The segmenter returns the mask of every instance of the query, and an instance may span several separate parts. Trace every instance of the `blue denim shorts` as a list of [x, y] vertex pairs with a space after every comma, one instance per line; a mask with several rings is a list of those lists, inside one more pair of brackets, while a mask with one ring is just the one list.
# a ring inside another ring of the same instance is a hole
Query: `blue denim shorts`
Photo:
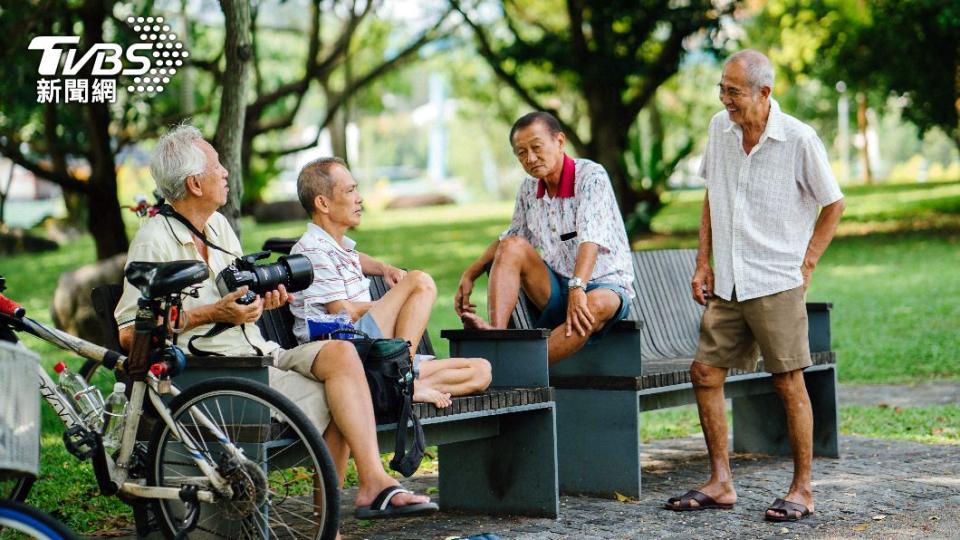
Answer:
[[383, 333], [372, 316], [368, 313], [365, 313], [353, 326], [358, 330], [363, 332], [373, 339], [380, 339], [384, 337]]
[[[548, 265], [546, 265], [551, 283], [551, 296], [533, 327], [553, 329], [566, 322], [569, 287], [567, 286], [568, 278], [561, 275]], [[630, 313], [630, 302], [626, 292], [619, 284], [592, 281], [587, 283], [585, 290], [587, 292], [600, 288], [609, 289], [617, 293], [621, 301], [619, 309], [609, 321], [597, 332], [590, 337], [587, 344], [591, 344], [601, 339], [608, 333], [615, 323], [623, 319]]]

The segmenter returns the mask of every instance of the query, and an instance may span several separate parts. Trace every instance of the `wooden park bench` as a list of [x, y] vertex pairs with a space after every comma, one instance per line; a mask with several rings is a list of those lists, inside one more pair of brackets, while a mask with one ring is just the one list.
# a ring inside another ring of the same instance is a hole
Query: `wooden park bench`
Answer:
[[[640, 433], [639, 412], [696, 403], [688, 371], [698, 344], [699, 324], [704, 309], [692, 300], [688, 283], [695, 266], [696, 250], [634, 251], [635, 291], [630, 320], [619, 323], [602, 341], [549, 368], [549, 381], [536, 379], [537, 384], [550, 384], [556, 391], [559, 470], [561, 491], [610, 497], [617, 493], [638, 498], [641, 488]], [[724, 394], [732, 400], [734, 451], [783, 455], [790, 453], [784, 410], [762, 363], [757, 372], [729, 371]], [[538, 374], [528, 367], [546, 356], [546, 338], [534, 333], [546, 331], [532, 328], [535, 310], [523, 296], [511, 318], [512, 330], [485, 331], [465, 330], [441, 332], [451, 341], [451, 355], [500, 357], [493, 375], [533, 380]], [[830, 350], [829, 303], [807, 303], [813, 365], [804, 372], [814, 414], [814, 455], [838, 458], [835, 353]]]
[[[560, 509], [557, 474], [555, 403], [552, 387], [506, 380], [482, 393], [453, 399], [452, 405], [442, 409], [421, 403], [414, 405], [423, 426], [427, 444], [438, 446], [440, 502], [441, 510], [493, 514], [522, 515], [556, 518]], [[240, 376], [268, 384], [268, 367], [272, 362], [272, 357], [195, 357], [187, 355], [187, 369], [175, 379], [178, 386], [185, 388], [200, 381], [219, 376]], [[297, 346], [292, 331], [292, 316], [287, 307], [264, 312], [258, 324], [265, 337], [287, 348]], [[94, 307], [105, 328], [113, 329], [104, 346], [119, 350], [113, 311], [122, 291], [118, 285], [95, 288], [92, 294]], [[377, 425], [379, 446], [384, 453], [393, 451], [397, 424]], [[371, 294], [376, 300], [388, 290], [379, 276], [371, 276]], [[417, 347], [420, 354], [435, 354], [427, 334]], [[268, 242], [264, 248], [288, 252], [292, 242]], [[545, 356], [539, 368], [547, 381], [547, 365]]]

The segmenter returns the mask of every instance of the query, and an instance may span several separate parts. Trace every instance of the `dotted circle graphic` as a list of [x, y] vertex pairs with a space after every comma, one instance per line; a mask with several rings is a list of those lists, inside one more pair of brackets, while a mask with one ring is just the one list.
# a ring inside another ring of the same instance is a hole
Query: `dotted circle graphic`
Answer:
[[174, 66], [180, 67], [184, 66], [184, 61], [189, 55], [169, 24], [165, 24], [164, 17], [142, 16], [130, 16], [125, 20], [139, 39], [140, 44], [150, 45], [150, 53], [142, 52], [139, 56], [148, 62], [147, 72], [132, 78], [132, 84], [128, 84], [126, 88], [129, 93], [141, 93], [154, 94], [162, 92], [177, 71]]

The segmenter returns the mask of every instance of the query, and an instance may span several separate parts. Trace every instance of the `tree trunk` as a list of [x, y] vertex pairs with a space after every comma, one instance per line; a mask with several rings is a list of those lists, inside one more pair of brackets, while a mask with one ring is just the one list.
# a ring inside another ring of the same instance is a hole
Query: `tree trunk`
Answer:
[[[332, 122], [328, 124], [327, 128], [329, 131], [333, 155], [341, 158], [349, 164], [349, 157], [347, 154], [347, 134], [346, 136], [347, 117], [345, 107], [341, 106], [334, 114]], [[320, 125], [317, 129], [323, 129]]]
[[[110, 119], [108, 105], [103, 103], [91, 103], [86, 105], [90, 150], [87, 157], [90, 162], [91, 172], [87, 194], [88, 210], [87, 223], [88, 229], [94, 238], [98, 260], [102, 260], [127, 251], [129, 245], [118, 199], [117, 190], [116, 164], [109, 131]], [[95, 0], [89, 0], [84, 6], [82, 15], [86, 44], [103, 42], [103, 24], [108, 15], [105, 3]]]
[[246, 107], [245, 100], [247, 75], [252, 52], [250, 29], [250, 6], [247, 0], [236, 1], [221, 0], [221, 5], [225, 18], [225, 48], [226, 64], [223, 76], [223, 83], [219, 117], [214, 144], [219, 153], [221, 162], [229, 173], [228, 181], [229, 192], [227, 204], [220, 210], [227, 218], [235, 232], [239, 235], [240, 202], [243, 194], [243, 175], [242, 152]]
[[860, 135], [861, 145], [859, 149], [860, 160], [862, 169], [862, 177], [866, 184], [872, 184], [873, 179], [870, 166], [867, 133], [868, 126], [867, 115], [867, 103], [865, 93], [859, 93], [857, 96], [858, 105], [857, 114], [858, 130]]

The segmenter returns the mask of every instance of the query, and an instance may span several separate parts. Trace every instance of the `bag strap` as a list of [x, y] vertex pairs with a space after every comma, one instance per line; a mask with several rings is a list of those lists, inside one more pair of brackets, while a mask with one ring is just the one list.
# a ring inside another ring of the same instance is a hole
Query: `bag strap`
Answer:
[[[188, 349], [192, 355], [199, 356], [223, 356], [222, 354], [201, 350], [194, 345], [194, 341], [197, 339], [213, 337], [234, 326], [233, 324], [225, 323], [216, 323], [208, 332], [202, 335], [193, 335], [188, 342]], [[263, 356], [262, 350], [252, 344], [246, 334], [246, 328], [244, 324], [241, 324], [240, 327], [245, 339], [252, 348], [257, 356]]]
[[[397, 424], [397, 432], [394, 456], [389, 464], [391, 469], [401, 473], [405, 477], [411, 476], [419, 467], [425, 452], [425, 439], [422, 427], [418, 417], [412, 410], [412, 397], [409, 392], [404, 392], [403, 408]], [[407, 421], [412, 421], [413, 435], [413, 442], [410, 450], [406, 451], [407, 427]]]

